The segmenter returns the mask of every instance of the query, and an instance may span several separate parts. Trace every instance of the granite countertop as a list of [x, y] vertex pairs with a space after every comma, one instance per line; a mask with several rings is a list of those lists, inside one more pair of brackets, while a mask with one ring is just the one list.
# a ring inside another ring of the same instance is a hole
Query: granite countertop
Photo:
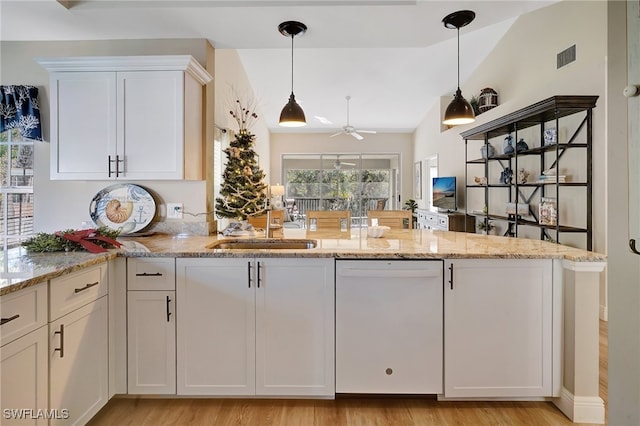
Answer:
[[458, 232], [426, 230], [388, 230], [382, 238], [368, 238], [366, 229], [354, 228], [351, 232], [321, 231], [314, 232], [296, 229], [285, 229], [284, 240], [296, 240], [311, 239], [317, 241], [317, 247], [311, 249], [245, 250], [212, 249], [207, 247], [221, 240], [255, 239], [259, 237], [188, 236], [159, 234], [147, 237], [134, 238], [118, 238], [123, 244], [124, 256], [133, 257], [254, 257], [258, 255], [264, 257], [330, 257], [356, 259], [361, 258], [381, 258], [385, 259], [407, 258], [411, 259], [432, 258], [550, 258], [565, 259], [580, 262], [598, 262], [606, 260], [606, 255], [533, 239], [514, 238]]
[[0, 266], [0, 296], [77, 270], [92, 265], [102, 263], [118, 255], [118, 251], [114, 250], [100, 254], [92, 254], [88, 252], [65, 252], [43, 253], [32, 253], [22, 248], [13, 248], [0, 253], [0, 258], [3, 262]]
[[21, 248], [8, 250], [2, 254], [3, 265], [0, 271], [0, 296], [78, 269], [105, 261], [116, 256], [137, 257], [330, 257], [345, 259], [418, 259], [441, 258], [484, 258], [507, 259], [530, 258], [564, 259], [576, 262], [606, 262], [606, 255], [538, 240], [433, 230], [388, 230], [382, 238], [367, 238], [366, 229], [355, 228], [348, 232], [322, 231], [310, 232], [300, 229], [284, 229], [284, 239], [289, 240], [311, 239], [317, 241], [317, 247], [310, 249], [268, 249], [236, 250], [207, 248], [221, 240], [255, 239], [260, 237], [195, 236], [158, 234], [146, 237], [122, 237], [117, 239], [124, 244], [121, 249], [102, 254], [92, 254], [85, 252], [55, 253], [30, 253]]

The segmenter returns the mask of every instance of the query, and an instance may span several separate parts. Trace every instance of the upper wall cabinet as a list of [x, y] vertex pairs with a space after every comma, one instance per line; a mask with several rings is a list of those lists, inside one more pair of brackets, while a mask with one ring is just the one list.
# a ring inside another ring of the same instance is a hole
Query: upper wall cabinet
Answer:
[[70, 180], [110, 180], [115, 179], [138, 180], [203, 180], [204, 129], [203, 124], [203, 85], [213, 79], [192, 56], [181, 56], [76, 57], [68, 58], [41, 58], [35, 60], [50, 72], [50, 87], [51, 179]]

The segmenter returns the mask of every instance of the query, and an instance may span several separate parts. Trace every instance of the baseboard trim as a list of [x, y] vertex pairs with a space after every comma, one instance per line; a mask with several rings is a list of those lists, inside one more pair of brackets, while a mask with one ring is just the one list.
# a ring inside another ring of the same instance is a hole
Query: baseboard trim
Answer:
[[573, 395], [570, 391], [563, 387], [560, 396], [553, 399], [554, 404], [570, 419], [575, 423], [584, 423], [605, 424], [605, 410], [604, 401], [599, 397], [582, 397]]

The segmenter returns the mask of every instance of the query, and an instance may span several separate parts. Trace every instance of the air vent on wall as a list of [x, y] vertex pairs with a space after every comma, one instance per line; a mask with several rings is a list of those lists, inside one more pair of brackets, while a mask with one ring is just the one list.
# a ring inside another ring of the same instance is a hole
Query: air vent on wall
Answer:
[[572, 46], [557, 54], [557, 69], [558, 69], [576, 60], [576, 44], [572, 45]]

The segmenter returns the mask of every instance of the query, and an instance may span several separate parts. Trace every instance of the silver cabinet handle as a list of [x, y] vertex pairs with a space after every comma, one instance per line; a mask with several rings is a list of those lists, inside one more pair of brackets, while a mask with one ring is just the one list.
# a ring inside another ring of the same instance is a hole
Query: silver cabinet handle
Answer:
[[95, 282], [93, 283], [89, 283], [84, 286], [85, 287], [80, 288], [76, 288], [74, 291], [74, 293], [79, 293], [88, 289], [99, 284], [99, 282]]
[[64, 358], [64, 324], [60, 324], [60, 331], [55, 331], [54, 334], [59, 334], [60, 336], [60, 346], [59, 348], [55, 348], [53, 352], [58, 351], [60, 352], [60, 358]]
[[261, 262], [257, 262], [257, 288], [260, 288], [261, 280]]
[[111, 159], [111, 155], [108, 155], [108, 177], [111, 177], [112, 173], [113, 173], [111, 169], [111, 163], [115, 161]]
[[16, 319], [21, 315], [17, 314], [7, 318], [1, 318], [0, 321], [0, 325], [3, 325]]
[[123, 163], [124, 166], [124, 159], [121, 160], [119, 155], [116, 155], [116, 161], [115, 159], [116, 167], [116, 177], [119, 177], [120, 174], [124, 172], [124, 170], [120, 170], [120, 163]]

